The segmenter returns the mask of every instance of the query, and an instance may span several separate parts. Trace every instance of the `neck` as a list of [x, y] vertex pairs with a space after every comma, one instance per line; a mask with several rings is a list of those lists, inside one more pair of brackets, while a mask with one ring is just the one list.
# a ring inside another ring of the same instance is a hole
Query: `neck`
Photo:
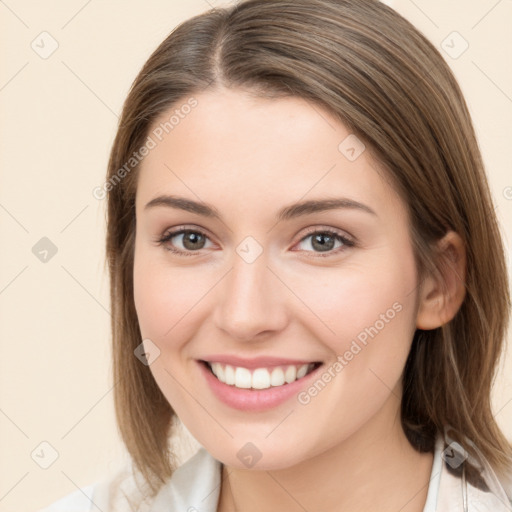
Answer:
[[302, 512], [312, 510], [353, 512], [378, 508], [381, 512], [422, 512], [426, 499], [433, 461], [433, 453], [419, 453], [410, 445], [401, 427], [399, 400], [392, 394], [388, 401], [378, 414], [352, 435], [329, 450], [307, 459], [292, 467], [269, 471], [240, 469], [223, 466], [222, 483], [219, 501], [218, 512], [254, 512], [264, 510], [271, 512], [275, 511]]

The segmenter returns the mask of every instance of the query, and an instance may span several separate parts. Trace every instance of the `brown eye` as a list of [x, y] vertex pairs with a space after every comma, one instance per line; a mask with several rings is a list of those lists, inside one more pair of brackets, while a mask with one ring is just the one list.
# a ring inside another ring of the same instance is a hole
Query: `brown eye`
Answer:
[[210, 239], [205, 234], [198, 230], [181, 229], [169, 232], [157, 241], [160, 245], [164, 245], [167, 250], [182, 255], [193, 255], [193, 253], [205, 248], [206, 241]]
[[327, 235], [323, 233], [320, 233], [312, 235], [311, 243], [312, 247], [321, 251], [327, 251], [333, 249], [336, 241], [335, 237], [327, 234]]
[[188, 250], [193, 250], [202, 249], [205, 244], [205, 237], [201, 234], [197, 232], [191, 231], [187, 231], [182, 233], [182, 243], [184, 247]]
[[[327, 230], [319, 230], [309, 233], [307, 236], [303, 237], [299, 243], [311, 247], [313, 251], [303, 247], [301, 250], [308, 252], [325, 253], [327, 254], [317, 254], [321, 256], [328, 256], [332, 254], [336, 254], [348, 247], [355, 246], [354, 242], [350, 240], [346, 237], [336, 232]], [[309, 243], [304, 242], [309, 239], [311, 239]]]

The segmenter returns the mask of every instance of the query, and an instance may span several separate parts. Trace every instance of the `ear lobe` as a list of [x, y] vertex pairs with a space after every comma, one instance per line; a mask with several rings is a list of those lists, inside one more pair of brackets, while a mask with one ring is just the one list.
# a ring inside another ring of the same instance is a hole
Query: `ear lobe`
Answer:
[[434, 275], [427, 276], [420, 286], [418, 310], [416, 325], [417, 329], [430, 330], [439, 327], [451, 321], [461, 307], [466, 294], [465, 278], [466, 274], [466, 251], [461, 237], [453, 231], [449, 231], [437, 244], [437, 264], [438, 272]]

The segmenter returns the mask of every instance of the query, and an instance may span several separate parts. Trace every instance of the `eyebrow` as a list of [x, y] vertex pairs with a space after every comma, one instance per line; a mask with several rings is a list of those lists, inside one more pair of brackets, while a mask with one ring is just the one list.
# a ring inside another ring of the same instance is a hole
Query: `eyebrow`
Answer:
[[[353, 209], [362, 211], [377, 216], [376, 212], [365, 204], [346, 198], [327, 198], [329, 199], [303, 201], [286, 206], [279, 211], [276, 217], [278, 221], [283, 221], [310, 214], [336, 209]], [[165, 207], [179, 209], [200, 215], [209, 218], [222, 220], [222, 217], [217, 209], [213, 206], [207, 203], [194, 201], [183, 197], [168, 195], [160, 195], [148, 202], [145, 206], [145, 210], [156, 207]]]

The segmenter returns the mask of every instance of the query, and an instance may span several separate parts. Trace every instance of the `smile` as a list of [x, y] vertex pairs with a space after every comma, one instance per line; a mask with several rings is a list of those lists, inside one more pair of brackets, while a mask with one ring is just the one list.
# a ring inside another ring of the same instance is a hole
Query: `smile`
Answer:
[[276, 366], [269, 368], [264, 367], [249, 369], [244, 367], [234, 366], [217, 362], [209, 362], [205, 362], [213, 374], [222, 383], [241, 389], [253, 389], [258, 390], [267, 389], [271, 387], [278, 387], [290, 384], [304, 377], [317, 368], [320, 363], [311, 363], [299, 365], [290, 365]]

